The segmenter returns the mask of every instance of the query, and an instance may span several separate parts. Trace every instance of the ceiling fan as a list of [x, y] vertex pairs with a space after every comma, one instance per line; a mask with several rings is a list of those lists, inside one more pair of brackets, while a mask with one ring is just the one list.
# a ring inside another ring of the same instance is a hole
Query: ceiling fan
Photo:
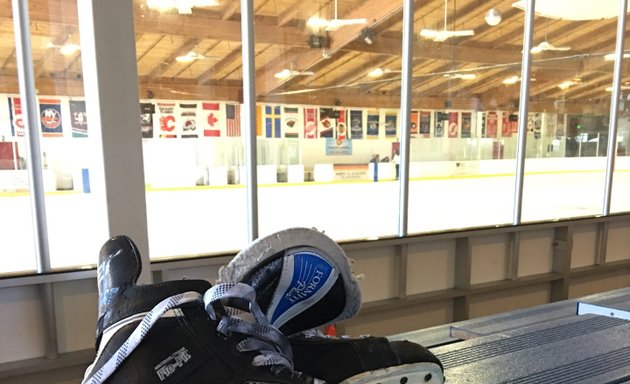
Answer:
[[531, 49], [531, 54], [536, 54], [540, 53], [544, 51], [567, 51], [571, 49], [571, 47], [565, 46], [556, 47], [547, 41], [545, 40], [540, 43]]
[[280, 79], [284, 79], [295, 76], [310, 76], [316, 74], [312, 71], [298, 71], [291, 69], [286, 68], [274, 74], [274, 77]]
[[474, 30], [447, 30], [448, 0], [445, 0], [444, 9], [444, 26], [443, 30], [423, 29], [420, 31], [419, 35], [424, 38], [432, 40], [436, 42], [443, 42], [452, 37], [471, 36], [475, 34]]
[[312, 28], [324, 28], [325, 31], [335, 31], [344, 26], [366, 24], [368, 19], [364, 18], [340, 19], [338, 17], [338, 9], [337, 0], [334, 0], [334, 18], [330, 20], [323, 19], [316, 17], [312, 17], [307, 21], [307, 25]]

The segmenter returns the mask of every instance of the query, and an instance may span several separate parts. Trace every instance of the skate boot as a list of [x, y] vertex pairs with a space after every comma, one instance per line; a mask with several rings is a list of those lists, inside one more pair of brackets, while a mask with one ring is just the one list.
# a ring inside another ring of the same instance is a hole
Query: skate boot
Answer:
[[386, 338], [369, 336], [357, 338], [335, 337], [320, 335], [303, 334], [290, 337], [290, 341], [293, 352], [295, 369], [322, 380], [329, 384], [341, 383], [346, 384], [364, 384], [371, 383], [390, 384], [413, 383], [440, 384], [444, 383], [443, 366], [437, 357], [423, 346], [407, 341], [390, 341]]
[[259, 239], [238, 253], [230, 263], [219, 270], [219, 282], [241, 282], [253, 287], [256, 292], [258, 303], [273, 325], [287, 335], [291, 335], [324, 325], [353, 317], [360, 310], [361, 296], [359, 286], [351, 271], [349, 260], [341, 248], [331, 239], [322, 233], [312, 229], [302, 228], [290, 228]]
[[279, 330], [271, 325], [256, 303], [255, 290], [244, 284], [229, 284], [212, 287], [208, 282], [201, 280], [182, 280], [142, 286], [136, 284], [141, 270], [140, 255], [133, 241], [123, 235], [107, 240], [99, 255], [98, 279], [99, 293], [99, 313], [96, 342], [97, 354], [93, 364], [87, 369], [83, 383], [134, 384], [246, 384], [254, 383], [307, 384], [317, 383], [311, 377], [293, 370], [291, 349], [287, 339]]
[[[316, 331], [317, 327], [351, 318], [359, 311], [361, 301], [360, 290], [351, 270], [349, 260], [342, 249], [331, 239], [322, 233], [312, 229], [302, 228], [291, 228], [257, 240], [237, 254], [231, 262], [219, 270], [219, 282], [242, 282], [255, 288], [259, 304], [273, 324], [290, 337], [296, 370], [325, 381], [330, 384], [339, 383], [376, 384], [425, 383], [432, 384], [444, 382], [443, 368], [439, 360], [423, 346], [409, 342], [390, 342], [385, 338], [370, 337], [353, 339], [325, 337]], [[301, 309], [303, 316], [292, 317], [288, 322], [282, 321], [282, 315], [290, 312], [285, 309], [289, 303]]]

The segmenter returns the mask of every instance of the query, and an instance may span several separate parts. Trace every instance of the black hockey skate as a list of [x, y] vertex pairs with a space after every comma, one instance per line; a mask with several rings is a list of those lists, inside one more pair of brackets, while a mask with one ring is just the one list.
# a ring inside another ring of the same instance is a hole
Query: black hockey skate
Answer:
[[338, 383], [353, 384], [375, 383], [388, 384], [412, 383], [439, 384], [444, 383], [443, 366], [437, 357], [423, 346], [407, 341], [390, 341], [384, 337], [336, 338], [320, 335], [297, 335], [289, 338], [293, 352], [295, 369], [332, 384]]
[[[318, 336], [316, 331], [305, 332], [311, 336], [299, 335], [303, 330], [313, 330], [323, 325], [334, 323], [353, 317], [360, 308], [361, 296], [358, 284], [351, 271], [349, 260], [342, 249], [332, 239], [320, 232], [306, 228], [291, 228], [257, 240], [239, 253], [230, 263], [219, 270], [219, 282], [243, 282], [255, 288], [259, 304], [274, 325], [288, 335], [293, 350], [296, 370], [330, 383], [383, 384], [417, 383], [440, 384], [444, 382], [443, 367], [439, 360], [423, 346], [409, 342], [390, 342], [385, 338], [370, 337], [354, 339]], [[291, 312], [285, 308], [289, 302], [303, 314], [283, 322], [282, 315]]]
[[285, 336], [269, 322], [256, 303], [254, 289], [244, 284], [231, 284], [212, 287], [204, 280], [182, 280], [142, 286], [136, 284], [141, 271], [140, 256], [132, 240], [124, 236], [118, 236], [107, 241], [100, 251], [98, 273], [99, 295], [99, 316], [96, 342], [97, 354], [93, 364], [87, 370], [83, 383], [134, 384], [239, 384], [254, 383], [311, 384], [315, 382], [310, 376], [293, 371], [291, 349]]

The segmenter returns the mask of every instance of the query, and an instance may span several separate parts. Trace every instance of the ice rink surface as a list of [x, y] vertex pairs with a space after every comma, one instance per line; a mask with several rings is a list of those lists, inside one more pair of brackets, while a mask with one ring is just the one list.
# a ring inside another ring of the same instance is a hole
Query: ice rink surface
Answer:
[[[337, 241], [398, 235], [400, 183], [394, 180], [376, 182], [350, 182], [283, 184], [259, 186], [258, 193], [260, 236], [293, 226], [313, 227], [323, 231]], [[246, 189], [241, 186], [148, 190], [147, 207], [150, 255], [153, 259], [174, 256], [207, 254], [236, 251], [247, 245]], [[410, 181], [408, 193], [409, 199], [408, 233], [424, 233], [474, 227], [512, 224], [514, 219], [514, 200], [515, 180], [514, 176], [485, 176], [480, 175], [445, 178], [428, 178]], [[60, 268], [95, 264], [100, 247], [108, 237], [103, 198], [96, 193], [48, 193], [46, 199], [49, 244], [52, 268]], [[530, 222], [599, 215], [603, 212], [605, 172], [580, 171], [525, 175], [523, 186], [522, 223]], [[19, 194], [0, 194], [0, 210], [3, 218], [0, 222], [0, 271], [6, 272], [36, 270], [30, 197]], [[630, 211], [630, 172], [615, 172], [610, 212]]]

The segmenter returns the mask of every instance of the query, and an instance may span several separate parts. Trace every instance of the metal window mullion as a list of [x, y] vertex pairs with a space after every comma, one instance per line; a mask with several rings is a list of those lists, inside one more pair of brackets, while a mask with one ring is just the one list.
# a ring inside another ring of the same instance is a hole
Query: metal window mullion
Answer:
[[[43, 184], [41, 153], [39, 137], [37, 105], [35, 83], [30, 36], [30, 24], [27, 0], [13, 0], [12, 4], [19, 89], [23, 113], [23, 121], [26, 138], [30, 192], [32, 210], [35, 247], [38, 274], [51, 271], [44, 189]], [[45, 339], [45, 352], [48, 359], [58, 358], [58, 344], [53, 287], [52, 283], [45, 283], [38, 286], [42, 305], [42, 311]]]
[[620, 93], [620, 89], [623, 59], [626, 16], [626, 12], [628, 0], [620, 0], [617, 29], [616, 40], [615, 60], [611, 100], [607, 155], [607, 159], [605, 179], [604, 202], [602, 212], [603, 216], [610, 214], [613, 176], [616, 154], [616, 140], [618, 128], [618, 120]]
[[526, 138], [528, 114], [529, 94], [531, 71], [531, 50], [533, 35], [535, 0], [528, 0], [526, 4], [522, 61], [520, 95], [520, 101], [518, 129], [516, 167], [514, 200], [513, 213], [513, 225], [521, 224], [523, 188], [525, 159], [526, 149]]
[[401, 237], [408, 235], [408, 207], [409, 181], [410, 141], [409, 124], [410, 120], [411, 84], [411, 80], [413, 49], [414, 0], [403, 0], [403, 25], [402, 48], [402, 69], [401, 92], [401, 133], [399, 161], [400, 172], [399, 173], [399, 207], [398, 236]]
[[37, 273], [50, 272], [50, 260], [43, 180], [40, 142], [39, 138], [37, 104], [35, 88], [35, 83], [30, 36], [30, 24], [27, 0], [13, 0], [15, 44], [19, 87], [23, 113], [23, 120], [25, 131], [29, 164], [28, 169], [30, 188], [30, 195], [34, 222], [35, 242], [35, 248], [37, 260]]
[[246, 189], [247, 199], [248, 231], [248, 242], [255, 240], [258, 236], [257, 162], [256, 139], [256, 123], [254, 119], [256, 112], [254, 48], [254, 27], [253, 18], [254, 14], [253, 5], [253, 0], [241, 0], [241, 27], [242, 51], [243, 95], [243, 119], [248, 129], [245, 130], [246, 161], [247, 175]]

